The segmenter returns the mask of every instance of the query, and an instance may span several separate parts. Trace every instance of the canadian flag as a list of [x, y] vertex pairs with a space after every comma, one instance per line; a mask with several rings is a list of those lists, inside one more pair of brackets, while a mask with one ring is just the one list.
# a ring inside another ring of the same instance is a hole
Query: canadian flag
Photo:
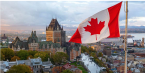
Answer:
[[119, 3], [106, 9], [99, 12], [84, 20], [84, 21], [80, 23], [76, 31], [73, 35], [69, 41], [69, 42], [82, 43], [92, 43], [97, 42], [105, 38], [111, 38], [120, 37], [119, 21], [119, 16], [120, 10], [122, 3], [122, 2]]

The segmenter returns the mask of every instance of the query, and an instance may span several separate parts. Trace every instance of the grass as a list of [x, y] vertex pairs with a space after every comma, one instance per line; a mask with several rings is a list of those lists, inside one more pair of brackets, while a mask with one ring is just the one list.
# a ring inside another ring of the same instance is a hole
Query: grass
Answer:
[[71, 62], [71, 65], [80, 66], [82, 65], [77, 65], [77, 62], [73, 62], [72, 64]]
[[82, 73], [89, 73], [81, 66], [79, 67], [78, 68], [82, 70]]
[[81, 66], [83, 65], [77, 65], [77, 62], [74, 62], [70, 64], [73, 65], [78, 66], [79, 69], [82, 70], [82, 73], [89, 73]]

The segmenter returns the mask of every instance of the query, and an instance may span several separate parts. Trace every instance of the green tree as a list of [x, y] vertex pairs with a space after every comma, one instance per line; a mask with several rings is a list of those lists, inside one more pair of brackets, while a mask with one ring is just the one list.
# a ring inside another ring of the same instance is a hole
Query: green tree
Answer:
[[18, 51], [14, 51], [14, 55], [17, 56], [18, 56]]
[[19, 50], [21, 51], [17, 51], [19, 52], [17, 53], [19, 58], [22, 60], [26, 60], [29, 55], [28, 51], [24, 50]]
[[72, 71], [65, 69], [67, 70], [64, 70], [60, 73], [74, 73]]
[[4, 46], [3, 45], [3, 43], [1, 41], [0, 45]]
[[98, 57], [102, 57], [104, 55], [100, 52], [99, 51]]
[[16, 61], [16, 59], [19, 60], [21, 59], [17, 56], [15, 56], [11, 58], [11, 61]]
[[30, 50], [28, 51], [29, 55], [32, 55], [34, 57], [35, 54], [39, 52], [38, 51], [34, 51]]
[[68, 55], [66, 53], [62, 52], [57, 52], [57, 54], [56, 52], [54, 56], [53, 54], [53, 61], [56, 63], [54, 64], [59, 64], [60, 66], [60, 64], [68, 59]]
[[97, 56], [95, 52], [91, 52], [91, 54], [89, 54], [95, 58], [97, 58]]
[[0, 61], [4, 60], [4, 56], [1, 52], [0, 55]]
[[38, 58], [39, 56], [42, 60], [43, 61], [48, 61], [49, 55], [47, 53], [43, 52], [39, 52], [35, 54], [34, 57], [34, 58]]
[[34, 57], [31, 55], [30, 54], [27, 58], [27, 59], [32, 58]]
[[32, 69], [28, 66], [24, 64], [18, 64], [20, 65], [15, 65], [10, 68], [7, 73], [32, 73], [31, 70]]
[[94, 49], [90, 47], [88, 48], [89, 52], [96, 52], [93, 50]]
[[14, 55], [14, 51], [11, 49], [7, 48], [3, 48], [2, 50], [1, 48], [1, 52], [4, 56], [3, 55], [4, 58], [2, 59], [6, 60], [9, 59], [7, 60], [11, 60], [11, 59]]

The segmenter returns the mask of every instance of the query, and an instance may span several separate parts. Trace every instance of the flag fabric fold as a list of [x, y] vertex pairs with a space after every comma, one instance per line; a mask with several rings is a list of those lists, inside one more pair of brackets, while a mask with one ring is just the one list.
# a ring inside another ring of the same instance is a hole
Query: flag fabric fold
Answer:
[[84, 21], [80, 23], [76, 31], [70, 39], [69, 42], [82, 43], [93, 43], [98, 42], [103, 39], [106, 38], [111, 38], [120, 37], [119, 22], [119, 15], [122, 3], [123, 2], [121, 2], [117, 4], [108, 8], [97, 13], [84, 20]]

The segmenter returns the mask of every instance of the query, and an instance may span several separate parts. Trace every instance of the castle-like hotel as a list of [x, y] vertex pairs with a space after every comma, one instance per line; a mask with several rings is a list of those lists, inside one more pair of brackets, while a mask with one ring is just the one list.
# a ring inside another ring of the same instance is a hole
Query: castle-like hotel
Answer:
[[50, 51], [52, 53], [60, 52], [64, 52], [68, 54], [69, 56], [69, 60], [71, 61], [75, 60], [77, 56], [80, 56], [81, 52], [81, 45], [77, 43], [72, 43], [66, 42], [65, 33], [65, 31], [63, 31], [63, 27], [60, 27], [59, 23], [58, 23], [57, 19], [52, 19], [48, 27], [46, 27], [46, 41], [38, 42], [38, 38], [36, 34], [36, 31], [32, 31], [30, 37], [27, 38], [29, 39], [25, 42], [22, 41], [18, 38], [20, 37], [16, 37], [14, 41], [9, 45], [9, 49], [10, 48], [15, 51], [26, 50], [41, 51]]

